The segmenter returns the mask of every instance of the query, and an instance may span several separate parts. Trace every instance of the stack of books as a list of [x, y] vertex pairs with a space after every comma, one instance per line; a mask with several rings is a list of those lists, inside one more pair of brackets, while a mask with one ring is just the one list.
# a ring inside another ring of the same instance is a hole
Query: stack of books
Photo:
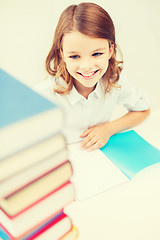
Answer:
[[68, 159], [68, 154], [65, 139], [61, 132], [63, 124], [64, 117], [62, 109], [53, 103], [43, 97], [4, 71], [0, 69], [0, 161], [0, 239], [4, 240], [21, 239], [27, 240], [36, 239], [43, 240], [54, 239], [73, 240], [77, 238], [78, 230], [73, 224], [71, 218], [64, 213], [64, 207], [74, 199], [74, 188], [70, 180], [73, 173], [71, 162]]

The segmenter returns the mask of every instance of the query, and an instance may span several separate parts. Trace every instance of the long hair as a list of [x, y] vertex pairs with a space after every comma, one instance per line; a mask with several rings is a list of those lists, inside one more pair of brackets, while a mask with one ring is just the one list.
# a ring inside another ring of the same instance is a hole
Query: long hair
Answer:
[[[123, 63], [123, 61], [116, 61], [116, 53], [117, 49], [115, 35], [115, 30], [113, 22], [109, 14], [101, 7], [96, 4], [92, 3], [81, 3], [78, 5], [72, 5], [66, 8], [62, 13], [59, 20], [56, 28], [52, 47], [46, 59], [46, 67], [47, 71], [50, 75], [55, 76], [55, 80], [57, 84], [57, 88], [54, 90], [60, 94], [68, 94], [73, 86], [73, 77], [69, 74], [67, 70], [61, 54], [62, 48], [62, 41], [64, 35], [71, 32], [75, 30], [90, 37], [106, 39], [109, 41], [109, 45], [114, 44], [114, 52], [109, 60], [109, 64], [106, 72], [102, 78], [103, 80], [106, 91], [108, 91], [114, 86], [116, 86], [116, 82], [118, 81], [122, 67], [118, 65]], [[60, 76], [66, 83], [66, 86], [64, 87], [59, 84], [57, 80]]]

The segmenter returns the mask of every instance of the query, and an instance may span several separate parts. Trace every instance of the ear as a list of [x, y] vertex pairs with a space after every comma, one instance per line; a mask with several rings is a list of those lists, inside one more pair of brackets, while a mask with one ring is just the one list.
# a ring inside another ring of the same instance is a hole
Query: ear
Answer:
[[114, 44], [111, 44], [110, 48], [109, 46], [109, 60], [112, 56], [114, 51]]

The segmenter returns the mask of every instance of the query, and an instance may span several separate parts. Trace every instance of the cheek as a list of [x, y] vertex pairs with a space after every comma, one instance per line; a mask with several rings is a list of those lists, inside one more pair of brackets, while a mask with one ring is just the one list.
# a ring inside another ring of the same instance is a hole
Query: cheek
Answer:
[[103, 59], [102, 58], [100, 62], [99, 60], [99, 66], [102, 68], [100, 69], [107, 70], [109, 64], [109, 60], [106, 58]]
[[66, 66], [68, 71], [70, 72], [75, 71], [77, 67], [75, 63], [74, 64], [69, 61], [67, 63], [66, 61]]

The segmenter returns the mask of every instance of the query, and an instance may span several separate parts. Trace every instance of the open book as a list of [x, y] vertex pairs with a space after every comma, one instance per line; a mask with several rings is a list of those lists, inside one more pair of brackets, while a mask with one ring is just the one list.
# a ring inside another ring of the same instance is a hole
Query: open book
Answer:
[[103, 191], [107, 190], [126, 182], [130, 181], [134, 177], [136, 173], [147, 167], [160, 162], [160, 150], [156, 148], [146, 141], [133, 130], [128, 131], [116, 134], [110, 138], [106, 145], [102, 148], [91, 152], [83, 151], [80, 148], [80, 143], [72, 144], [68, 146], [69, 152], [69, 158], [72, 163], [73, 169], [73, 176], [71, 180], [75, 184], [76, 196], [78, 200], [82, 200], [92, 196]]

